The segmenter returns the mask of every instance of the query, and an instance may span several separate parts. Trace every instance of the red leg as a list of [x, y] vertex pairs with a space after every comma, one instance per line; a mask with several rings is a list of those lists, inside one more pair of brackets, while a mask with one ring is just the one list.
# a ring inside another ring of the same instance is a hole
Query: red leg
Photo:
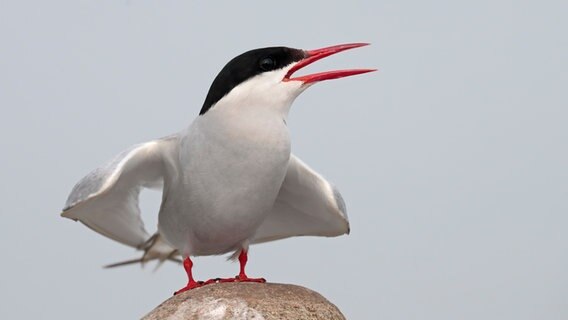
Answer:
[[234, 278], [224, 279], [220, 279], [219, 282], [254, 282], [263, 283], [267, 281], [263, 278], [250, 278], [246, 275], [245, 270], [246, 265], [248, 258], [247, 252], [243, 249], [240, 253], [238, 258], [240, 265], [240, 270], [239, 275], [238, 275]]
[[183, 265], [188, 277], [188, 281], [187, 285], [183, 288], [175, 292], [174, 295], [199, 287], [203, 285], [202, 282], [197, 282], [193, 279], [192, 272], [192, 268], [193, 264], [189, 256], [183, 261]]

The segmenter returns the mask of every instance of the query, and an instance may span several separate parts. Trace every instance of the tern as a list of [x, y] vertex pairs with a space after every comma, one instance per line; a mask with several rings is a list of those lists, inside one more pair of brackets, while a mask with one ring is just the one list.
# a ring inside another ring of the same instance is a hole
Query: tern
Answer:
[[[332, 46], [314, 50], [304, 50], [285, 47], [267, 47], [246, 52], [229, 61], [213, 81], [198, 117], [185, 130], [169, 136], [130, 147], [106, 164], [94, 170], [78, 182], [71, 191], [61, 215], [82, 223], [93, 230], [111, 239], [144, 251], [142, 258], [115, 264], [120, 265], [137, 262], [175, 260], [181, 255], [189, 282], [178, 293], [213, 282], [225, 281], [264, 282], [264, 278], [249, 278], [245, 272], [249, 245], [297, 236], [321, 236], [332, 237], [350, 233], [349, 223], [344, 202], [337, 188], [291, 153], [291, 143], [286, 121], [292, 102], [307, 88], [318, 82], [371, 72], [376, 69], [354, 69], [330, 71], [294, 77], [296, 71], [318, 60], [343, 51], [368, 45], [367, 43], [353, 43]], [[217, 255], [233, 252], [232, 258], [239, 257], [240, 271], [235, 278], [195, 281], [192, 274], [192, 256]], [[159, 211], [157, 232], [151, 236], [145, 230], [138, 203], [139, 194], [142, 188], [157, 188], [162, 190], [162, 201]]]

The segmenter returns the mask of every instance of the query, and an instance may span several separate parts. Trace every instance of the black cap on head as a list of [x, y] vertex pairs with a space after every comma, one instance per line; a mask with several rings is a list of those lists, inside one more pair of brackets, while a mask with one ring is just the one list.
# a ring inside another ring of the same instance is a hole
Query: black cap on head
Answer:
[[241, 83], [261, 73], [275, 70], [283, 68], [294, 62], [302, 60], [307, 56], [306, 52], [302, 50], [284, 47], [270, 47], [252, 50], [244, 53], [236, 57], [227, 63], [214, 80], [210, 88], [200, 113], [200, 116], [204, 114], [216, 103], [227, 94], [235, 87]]

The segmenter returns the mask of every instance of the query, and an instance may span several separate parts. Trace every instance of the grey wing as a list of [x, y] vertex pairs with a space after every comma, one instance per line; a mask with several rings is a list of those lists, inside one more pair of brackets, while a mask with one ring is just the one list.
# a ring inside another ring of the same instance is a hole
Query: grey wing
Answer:
[[338, 190], [330, 183], [295, 156], [291, 155], [287, 173], [272, 210], [257, 231], [250, 243], [258, 243], [296, 236], [324, 236], [331, 237], [349, 233], [349, 223], [344, 202]]
[[[122, 152], [107, 164], [93, 171], [77, 183], [69, 196], [61, 216], [80, 221], [93, 230], [109, 238], [130, 246], [146, 250], [150, 236], [146, 231], [140, 215], [140, 210], [138, 204], [138, 196], [143, 187], [154, 188], [163, 186], [164, 181], [175, 174], [177, 157], [178, 139], [176, 135], [136, 145]], [[173, 248], [168, 248], [161, 246], [162, 255], [171, 254]], [[157, 251], [151, 254], [161, 255]]]

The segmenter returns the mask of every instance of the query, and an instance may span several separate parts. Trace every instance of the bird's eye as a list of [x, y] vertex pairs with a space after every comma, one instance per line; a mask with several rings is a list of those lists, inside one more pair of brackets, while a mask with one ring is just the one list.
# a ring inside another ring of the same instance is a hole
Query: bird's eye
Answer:
[[273, 58], [269, 57], [264, 57], [266, 58], [261, 59], [259, 63], [260, 69], [264, 71], [267, 71], [272, 70], [275, 68], [276, 64], [275, 60]]

